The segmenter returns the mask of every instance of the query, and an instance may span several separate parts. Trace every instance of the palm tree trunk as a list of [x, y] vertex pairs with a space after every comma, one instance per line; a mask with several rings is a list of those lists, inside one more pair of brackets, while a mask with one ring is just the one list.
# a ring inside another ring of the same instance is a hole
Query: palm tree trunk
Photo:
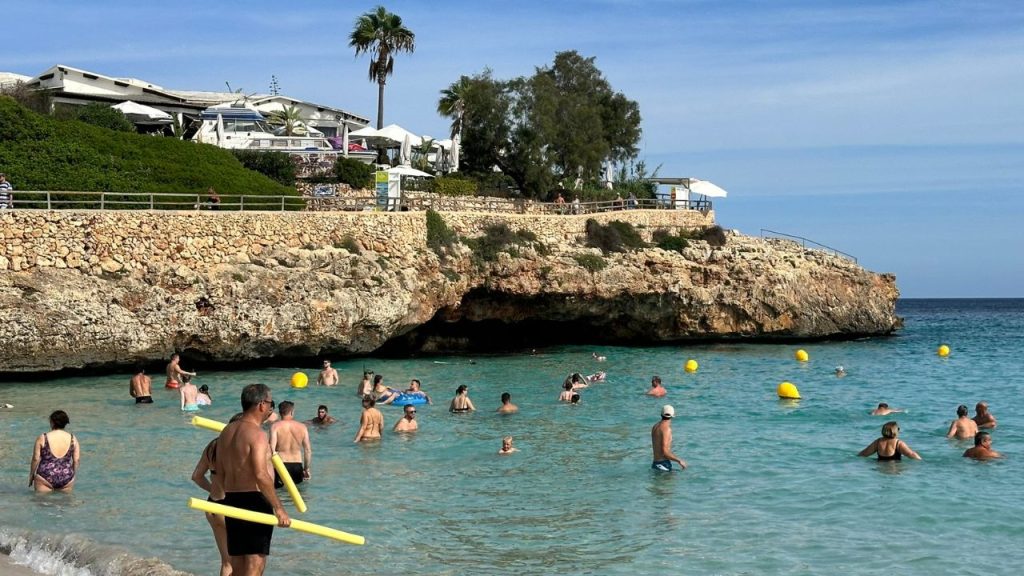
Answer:
[[384, 97], [385, 81], [382, 79], [377, 81], [379, 85], [378, 98], [378, 108], [377, 125], [377, 129], [381, 129], [383, 127], [384, 109]]

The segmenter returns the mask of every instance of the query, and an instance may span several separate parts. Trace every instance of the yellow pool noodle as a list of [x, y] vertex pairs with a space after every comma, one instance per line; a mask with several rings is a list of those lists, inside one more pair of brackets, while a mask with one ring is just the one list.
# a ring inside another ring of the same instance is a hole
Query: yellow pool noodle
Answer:
[[272, 463], [287, 490], [291, 496], [296, 507], [300, 513], [306, 513], [307, 507], [295, 484], [278, 453], [274, 452], [272, 456]]
[[220, 432], [226, 427], [226, 424], [199, 416], [193, 416], [191, 422], [194, 426]]
[[[190, 498], [187, 504], [190, 508], [256, 523], [276, 526], [278, 522], [276, 516], [224, 505], [195, 498]], [[307, 522], [292, 519], [290, 528], [303, 532], [333, 539], [353, 545], [365, 545], [365, 537]]]
[[[279, 455], [275, 452], [272, 456], [272, 462], [274, 467], [292, 498], [297, 509], [301, 513], [305, 513], [308, 509], [302, 497]], [[226, 424], [213, 420], [197, 416], [193, 416], [191, 423], [195, 426], [212, 430], [220, 433], [226, 426]]]

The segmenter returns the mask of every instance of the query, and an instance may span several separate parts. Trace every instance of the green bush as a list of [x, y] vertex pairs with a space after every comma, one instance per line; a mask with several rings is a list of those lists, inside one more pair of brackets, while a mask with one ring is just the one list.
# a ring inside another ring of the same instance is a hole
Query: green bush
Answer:
[[611, 252], [624, 252], [628, 250], [646, 247], [646, 244], [632, 225], [626, 222], [615, 220], [604, 226], [592, 218], [587, 220], [585, 227], [587, 239], [586, 246], [600, 248], [604, 254]]
[[433, 210], [426, 210], [426, 220], [427, 234], [426, 243], [434, 252], [440, 256], [444, 255], [442, 249], [450, 247], [458, 242], [458, 238], [455, 232], [449, 228], [440, 214]]
[[701, 233], [701, 239], [707, 242], [712, 246], [719, 247], [724, 246], [727, 242], [727, 238], [723, 229], [718, 224], [705, 229]]
[[100, 103], [91, 103], [84, 106], [79, 106], [75, 108], [72, 117], [85, 123], [120, 132], [128, 132], [132, 133], [136, 132], [134, 124], [119, 110], [113, 108], [108, 105]]
[[234, 154], [245, 168], [258, 172], [283, 185], [290, 186], [295, 183], [296, 175], [295, 165], [288, 153], [276, 151], [234, 150]]
[[473, 180], [463, 177], [447, 176], [443, 176], [434, 179], [433, 184], [433, 191], [441, 195], [448, 196], [472, 196], [476, 194], [478, 187], [477, 183]]
[[606, 268], [607, 264], [606, 260], [601, 256], [594, 254], [579, 254], [573, 256], [574, 260], [582, 267], [592, 273], [597, 272]]
[[[240, 195], [289, 196], [286, 207], [301, 209], [304, 205], [294, 188], [288, 188], [242, 166], [230, 151], [211, 146], [167, 138], [112, 131], [75, 120], [59, 120], [32, 112], [8, 97], [0, 96], [0, 166], [20, 193], [15, 198], [19, 201], [41, 200], [34, 204], [18, 203], [19, 207], [45, 207], [43, 195], [34, 196], [24, 191], [37, 190], [123, 193], [140, 192], [178, 195], [158, 199], [166, 204], [160, 208], [193, 209], [198, 198], [205, 198], [208, 187], [213, 186], [221, 197], [221, 210], [236, 209]], [[55, 194], [53, 207], [95, 207], [95, 196]], [[144, 209], [149, 207], [144, 199], [137, 197], [108, 197], [105, 208]], [[280, 209], [281, 199], [275, 198], [266, 200], [266, 209]], [[259, 199], [245, 198], [246, 207], [259, 206]]]
[[682, 253], [684, 249], [690, 245], [688, 241], [683, 235], [673, 235], [665, 230], [657, 230], [652, 234], [652, 238], [657, 247], [665, 250], [678, 252]]
[[520, 230], [513, 232], [504, 222], [485, 227], [484, 235], [479, 237], [465, 240], [466, 244], [472, 249], [475, 259], [479, 262], [491, 262], [496, 260], [498, 253], [505, 252], [514, 257], [519, 257], [521, 253], [519, 247], [533, 245], [539, 254], [550, 253], [549, 248], [538, 241], [536, 234], [528, 230]]
[[374, 186], [374, 168], [370, 165], [353, 158], [347, 158], [343, 156], [339, 156], [334, 165], [333, 171], [339, 182], [348, 184], [354, 189], [372, 189]]

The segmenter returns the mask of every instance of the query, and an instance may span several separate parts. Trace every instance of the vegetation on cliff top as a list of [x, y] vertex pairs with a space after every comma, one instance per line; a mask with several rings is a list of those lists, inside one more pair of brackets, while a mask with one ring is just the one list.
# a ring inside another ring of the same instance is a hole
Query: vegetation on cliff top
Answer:
[[225, 210], [238, 201], [231, 196], [248, 195], [296, 196], [297, 192], [243, 166], [230, 151], [208, 145], [110, 130], [72, 119], [59, 119], [35, 113], [9, 97], [0, 95], [0, 167], [18, 190], [82, 191], [168, 193], [190, 195], [189, 208], [197, 195], [204, 195], [208, 187], [213, 186], [220, 195]]

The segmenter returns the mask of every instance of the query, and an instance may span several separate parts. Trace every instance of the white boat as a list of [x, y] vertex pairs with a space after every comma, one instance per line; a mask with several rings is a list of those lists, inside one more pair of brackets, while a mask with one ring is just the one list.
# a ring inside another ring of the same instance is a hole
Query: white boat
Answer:
[[338, 153], [325, 136], [312, 134], [287, 136], [276, 134], [260, 112], [244, 101], [215, 105], [206, 109], [200, 115], [201, 125], [193, 137], [194, 141], [210, 144], [229, 149], [264, 150], [287, 152], [305, 152]]

